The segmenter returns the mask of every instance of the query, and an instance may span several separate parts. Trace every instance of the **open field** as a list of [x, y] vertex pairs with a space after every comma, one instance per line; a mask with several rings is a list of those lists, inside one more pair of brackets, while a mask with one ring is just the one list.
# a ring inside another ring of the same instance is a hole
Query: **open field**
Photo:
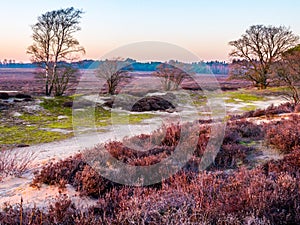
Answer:
[[[109, 97], [99, 89], [94, 81], [86, 79], [82, 95], [74, 90], [67, 96], [56, 98], [46, 98], [42, 96], [41, 86], [34, 82], [33, 71], [19, 71], [15, 74], [11, 71], [4, 71], [0, 78], [0, 91], [13, 90], [32, 95], [31, 101], [15, 101], [13, 97], [5, 102], [5, 109], [1, 109], [0, 167], [3, 171], [0, 183], [0, 224], [103, 224], [180, 224], [208, 224], [300, 224], [299, 173], [299, 135], [299, 115], [290, 104], [280, 105], [286, 101], [281, 97], [282, 89], [274, 88], [262, 91], [251, 88], [249, 82], [227, 81], [225, 76], [217, 76], [222, 92], [217, 92], [208, 97], [191, 81], [183, 84], [184, 90], [169, 94], [155, 88], [154, 80], [150, 75], [134, 74], [133, 83], [124, 83], [120, 92], [116, 97], [120, 104], [110, 109], [104, 105]], [[134, 169], [123, 170], [110, 159], [102, 165], [106, 150], [118, 161], [136, 167], [148, 167], [164, 161], [176, 153], [177, 145], [183, 153], [192, 147], [193, 151], [186, 162], [178, 168], [174, 162], [163, 164], [162, 168], [149, 176], [144, 176]], [[129, 112], [123, 104], [143, 98], [145, 95], [149, 96], [156, 95], [171, 99], [176, 107], [173, 112]], [[212, 160], [203, 168], [204, 159], [208, 160], [210, 151], [209, 139], [222, 139]], [[74, 101], [80, 104], [85, 103], [85, 108], [79, 109], [69, 104]], [[221, 116], [214, 118], [211, 111], [214, 104], [220, 108], [213, 113]], [[169, 175], [158, 182], [151, 183], [152, 178]], [[29, 164], [26, 168], [20, 168], [20, 159]], [[14, 159], [10, 166], [2, 162]], [[116, 182], [117, 177], [122, 177], [124, 183]], [[202, 76], [198, 76], [199, 82], [206, 83]], [[141, 178], [130, 184], [132, 177]], [[168, 174], [168, 170], [172, 171], [174, 166], [177, 172]], [[147, 93], [143, 87], [147, 87], [151, 91]]]
[[[10, 69], [0, 68], [0, 91], [17, 91], [25, 93], [30, 93], [36, 95], [44, 95], [44, 88], [43, 83], [39, 80], [35, 78], [35, 73], [39, 70], [35, 69], [27, 69], [23, 68], [17, 69]], [[234, 89], [242, 87], [248, 87], [252, 84], [250, 82], [232, 81], [226, 81], [226, 75], [217, 75], [216, 77], [219, 82], [221, 87], [225, 89]], [[135, 73], [135, 76], [150, 77], [149, 72], [143, 73], [145, 72]], [[93, 70], [81, 70], [81, 74], [87, 74], [96, 72]], [[70, 90], [70, 93], [74, 92], [74, 88]]]

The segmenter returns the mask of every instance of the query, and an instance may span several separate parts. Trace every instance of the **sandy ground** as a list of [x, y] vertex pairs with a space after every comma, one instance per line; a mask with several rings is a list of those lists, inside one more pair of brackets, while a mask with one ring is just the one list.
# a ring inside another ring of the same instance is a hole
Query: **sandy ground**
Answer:
[[[158, 129], [167, 118], [172, 121], [172, 117], [167, 113], [162, 113], [163, 117], [157, 117], [147, 120], [140, 124], [136, 125], [117, 125], [106, 127], [100, 132], [96, 132], [75, 137], [65, 140], [57, 142], [36, 145], [28, 147], [12, 149], [13, 151], [32, 152], [34, 153], [35, 157], [30, 166], [29, 170], [20, 177], [6, 177], [0, 184], [0, 211], [5, 202], [9, 202], [12, 204], [20, 203], [21, 196], [23, 198], [25, 206], [32, 206], [35, 204], [40, 207], [46, 206], [48, 202], [54, 201], [59, 192], [66, 193], [74, 202], [76, 204], [83, 206], [93, 205], [96, 202], [92, 199], [79, 197], [74, 188], [68, 185], [66, 189], [60, 190], [56, 187], [44, 185], [39, 189], [30, 187], [30, 184], [33, 178], [33, 172], [40, 169], [43, 166], [52, 161], [63, 159], [80, 152], [86, 148], [90, 148], [97, 144], [106, 142], [110, 140], [120, 140], [127, 136], [129, 137], [143, 133], [150, 133], [154, 130]], [[267, 101], [263, 101], [253, 102], [253, 104], [259, 108], [265, 108], [271, 104], [277, 105], [285, 101], [277, 98], [271, 98]], [[240, 104], [227, 104], [227, 113], [234, 113], [240, 110], [238, 109], [250, 104], [242, 103]], [[261, 155], [260, 158], [267, 159], [279, 157], [275, 154], [266, 152], [265, 155]]]

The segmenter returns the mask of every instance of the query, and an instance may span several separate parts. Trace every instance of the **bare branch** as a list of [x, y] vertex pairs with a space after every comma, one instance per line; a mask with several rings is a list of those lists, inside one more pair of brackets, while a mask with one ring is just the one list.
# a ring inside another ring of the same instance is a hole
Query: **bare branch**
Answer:
[[252, 81], [256, 86], [263, 89], [267, 87], [269, 83], [269, 79], [272, 72], [272, 66], [276, 61], [280, 60], [283, 54], [290, 48], [296, 45], [299, 37], [295, 35], [287, 28], [283, 26], [278, 27], [258, 25], [255, 25], [250, 27], [242, 37], [238, 40], [229, 42], [229, 45], [233, 46], [233, 51], [229, 54], [233, 60], [233, 64], [231, 68], [230, 74], [232, 78], [237, 77]]
[[116, 93], [117, 88], [122, 81], [123, 81], [127, 74], [130, 66], [130, 63], [129, 63], [125, 61], [120, 58], [115, 58], [117, 59], [112, 59], [108, 60], [108, 59], [101, 63], [97, 71], [96, 77], [97, 76], [105, 80], [107, 85], [108, 93], [112, 95]]
[[70, 61], [78, 57], [79, 54], [84, 54], [85, 52], [84, 48], [79, 45], [79, 41], [73, 37], [73, 34], [81, 29], [79, 26], [79, 20], [83, 12], [81, 10], [77, 10], [72, 7], [71, 8], [56, 10], [48, 12], [38, 17], [38, 22], [32, 26], [33, 33], [32, 37], [34, 43], [28, 47], [27, 53], [31, 55], [31, 60], [39, 65], [45, 72], [46, 95], [51, 95], [52, 90], [54, 90], [54, 95], [62, 95], [68, 86], [65, 82], [70, 80], [70, 78], [74, 76], [69, 73], [72, 71], [76, 74], [76, 70], [69, 69], [67, 74], [71, 76], [67, 80], [60, 76], [66, 72], [62, 72], [65, 68], [61, 70], [59, 62], [62, 61]]

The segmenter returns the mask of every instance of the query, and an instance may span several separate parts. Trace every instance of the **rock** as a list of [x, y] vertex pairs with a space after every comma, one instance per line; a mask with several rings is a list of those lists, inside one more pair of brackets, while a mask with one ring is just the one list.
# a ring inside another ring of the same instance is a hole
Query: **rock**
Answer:
[[165, 99], [157, 96], [148, 96], [150, 97], [146, 97], [136, 102], [132, 107], [131, 111], [137, 112], [150, 111], [164, 111], [169, 110], [167, 111], [171, 112], [171, 109], [175, 109], [175, 107], [172, 103]]
[[24, 99], [31, 99], [32, 97], [31, 96], [26, 94], [19, 93], [15, 95], [15, 98]]
[[61, 115], [56, 118], [59, 120], [68, 119], [70, 117], [67, 116]]
[[73, 102], [71, 101], [67, 101], [69, 102], [64, 102], [63, 105], [63, 107], [71, 108], [73, 106]]
[[8, 93], [2, 92], [0, 94], [0, 99], [6, 100], [10, 98], [8, 97], [10, 97]]
[[33, 101], [33, 99], [31, 98], [25, 98], [24, 101], [27, 102]]
[[110, 99], [106, 101], [103, 103], [104, 108], [105, 107], [107, 107], [112, 108], [114, 101], [113, 99]]
[[62, 106], [65, 107], [71, 108], [72, 106], [75, 110], [76, 107], [76, 109], [80, 108], [93, 107], [95, 106], [95, 103], [87, 100], [88, 101], [77, 101], [79, 102], [75, 101], [74, 103], [71, 101], [63, 103]]

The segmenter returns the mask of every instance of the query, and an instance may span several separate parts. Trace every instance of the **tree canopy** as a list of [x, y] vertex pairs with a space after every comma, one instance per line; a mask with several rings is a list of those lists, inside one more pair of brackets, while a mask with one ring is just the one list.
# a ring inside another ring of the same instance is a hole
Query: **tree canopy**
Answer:
[[276, 26], [253, 25], [237, 40], [228, 42], [234, 48], [230, 54], [233, 60], [230, 71], [231, 77], [236, 77], [249, 80], [253, 82], [253, 84], [259, 88], [264, 89], [269, 85], [269, 79], [272, 72], [272, 67], [273, 63], [281, 59], [282, 55], [297, 44], [299, 37], [293, 34], [292, 31], [284, 26], [274, 27]]
[[56, 95], [62, 95], [61, 90], [65, 90], [67, 87], [60, 87], [60, 85], [67, 86], [70, 78], [77, 71], [64, 67], [59, 68], [58, 61], [71, 61], [79, 58], [79, 55], [85, 52], [84, 48], [79, 45], [79, 41], [74, 37], [74, 33], [81, 29], [79, 26], [82, 11], [71, 7], [64, 9], [56, 10], [47, 12], [38, 17], [37, 23], [32, 26], [33, 36], [32, 34], [33, 44], [28, 47], [27, 53], [31, 55], [31, 60], [42, 68], [44, 69], [44, 74], [46, 85], [46, 95], [51, 95], [52, 90], [54, 89]]

